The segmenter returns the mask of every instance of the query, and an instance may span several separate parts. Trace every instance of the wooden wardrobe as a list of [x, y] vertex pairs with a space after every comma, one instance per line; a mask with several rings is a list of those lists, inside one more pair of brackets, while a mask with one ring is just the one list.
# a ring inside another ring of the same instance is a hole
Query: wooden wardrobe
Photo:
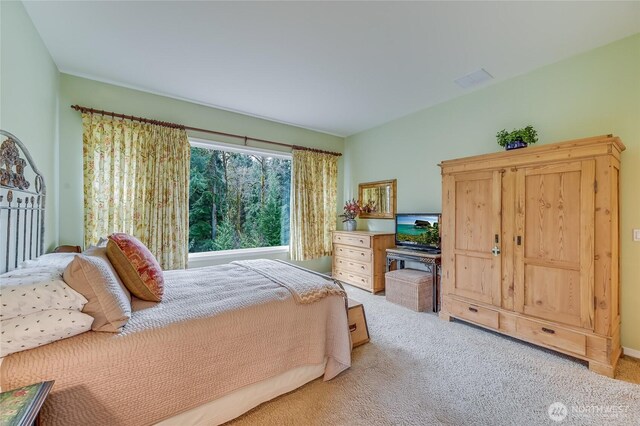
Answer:
[[442, 162], [443, 199], [441, 236], [442, 240], [442, 276], [443, 306], [439, 317], [448, 321], [454, 317], [588, 361], [590, 370], [612, 377], [621, 352], [619, 301], [619, 186], [620, 154], [625, 148], [618, 137], [607, 135]]

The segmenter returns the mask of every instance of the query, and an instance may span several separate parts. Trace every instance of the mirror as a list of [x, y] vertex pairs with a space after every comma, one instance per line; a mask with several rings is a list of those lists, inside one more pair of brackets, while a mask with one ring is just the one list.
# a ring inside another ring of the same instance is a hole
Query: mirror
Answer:
[[395, 218], [396, 208], [396, 179], [391, 180], [363, 183], [359, 184], [358, 197], [363, 206], [363, 210], [358, 217], [362, 218], [391, 219]]

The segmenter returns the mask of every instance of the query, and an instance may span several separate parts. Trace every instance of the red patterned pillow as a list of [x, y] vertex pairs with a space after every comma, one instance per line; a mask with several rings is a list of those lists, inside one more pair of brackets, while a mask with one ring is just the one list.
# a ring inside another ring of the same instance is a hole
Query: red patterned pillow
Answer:
[[135, 296], [143, 300], [158, 302], [161, 301], [164, 288], [164, 281], [162, 269], [153, 255], [144, 244], [134, 237], [124, 233], [115, 233], [109, 236], [109, 240], [107, 246], [107, 255], [122, 281], [129, 291]]

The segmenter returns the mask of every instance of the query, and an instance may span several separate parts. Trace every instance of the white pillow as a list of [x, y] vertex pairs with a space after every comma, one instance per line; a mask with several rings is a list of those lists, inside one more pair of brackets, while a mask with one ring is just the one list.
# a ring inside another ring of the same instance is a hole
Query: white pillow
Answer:
[[61, 280], [63, 271], [49, 267], [32, 267], [34, 268], [22, 269], [16, 269], [0, 275], [0, 287], [12, 285], [18, 285], [31, 284], [46, 281]]
[[24, 270], [29, 273], [22, 275], [12, 272], [0, 276], [0, 320], [5, 320], [19, 316], [23, 316], [33, 313], [53, 309], [65, 309], [81, 311], [87, 302], [86, 298], [66, 284], [57, 273], [43, 272], [39, 270]]
[[10, 354], [44, 345], [52, 342], [74, 336], [90, 330], [93, 321], [92, 317], [79, 311], [59, 309], [60, 310], [49, 310], [16, 317], [6, 320], [0, 321], [1, 338], [0, 343], [0, 358]]
[[24, 261], [19, 265], [19, 269], [30, 268], [38, 267], [36, 268], [49, 267], [59, 270], [64, 270], [77, 254], [78, 253], [51, 253], [42, 255], [34, 259]]

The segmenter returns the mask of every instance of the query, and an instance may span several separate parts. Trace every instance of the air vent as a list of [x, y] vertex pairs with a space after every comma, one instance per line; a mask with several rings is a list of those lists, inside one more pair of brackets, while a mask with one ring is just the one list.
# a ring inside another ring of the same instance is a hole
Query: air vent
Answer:
[[480, 84], [493, 79], [492, 75], [482, 68], [478, 70], [468, 74], [455, 80], [455, 83], [461, 87], [466, 89], [480, 85]]

